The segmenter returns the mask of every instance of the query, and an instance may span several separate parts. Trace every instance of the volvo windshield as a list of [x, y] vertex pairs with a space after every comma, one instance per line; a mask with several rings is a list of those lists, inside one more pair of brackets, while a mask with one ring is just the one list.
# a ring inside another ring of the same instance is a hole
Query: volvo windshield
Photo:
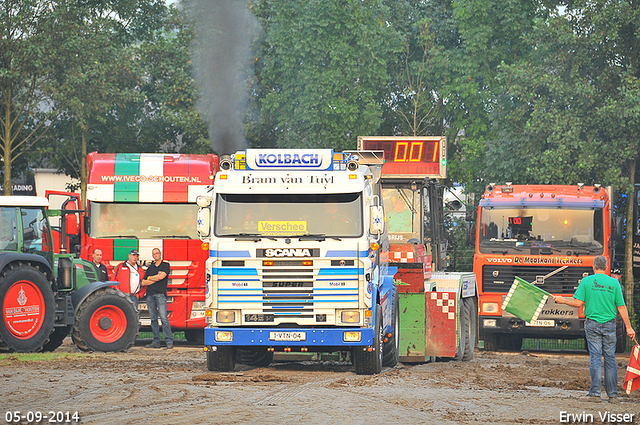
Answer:
[[482, 253], [494, 253], [500, 250], [507, 250], [512, 253], [526, 249], [545, 249], [564, 253], [569, 250], [578, 253], [601, 254], [604, 246], [603, 212], [601, 208], [594, 209], [538, 208], [512, 208], [482, 207], [479, 229], [479, 248]]
[[106, 203], [90, 202], [90, 215], [91, 219], [90, 234], [92, 238], [120, 238], [157, 239], [173, 238], [198, 239], [196, 228], [196, 220], [198, 208], [197, 204], [173, 204], [165, 203], [161, 204], [145, 203]]
[[243, 194], [219, 194], [216, 200], [215, 235], [220, 236], [251, 237], [285, 237], [306, 236], [320, 239], [332, 237], [360, 237], [363, 233], [362, 201], [360, 192], [346, 194], [269, 194], [265, 195]]

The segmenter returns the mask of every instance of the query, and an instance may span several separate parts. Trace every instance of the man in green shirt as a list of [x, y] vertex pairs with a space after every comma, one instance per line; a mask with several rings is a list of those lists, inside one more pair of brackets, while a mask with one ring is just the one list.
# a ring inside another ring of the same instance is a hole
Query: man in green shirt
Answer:
[[394, 202], [394, 209], [387, 213], [387, 224], [389, 232], [413, 232], [412, 224], [413, 216], [412, 212], [407, 206], [406, 202], [401, 198], [397, 198]]
[[620, 282], [606, 274], [607, 266], [607, 259], [603, 256], [596, 256], [593, 262], [594, 275], [587, 276], [582, 279], [573, 297], [569, 298], [553, 295], [554, 300], [560, 304], [565, 304], [578, 308], [584, 306], [585, 322], [585, 333], [590, 354], [590, 366], [591, 384], [588, 396], [600, 399], [601, 395], [602, 369], [602, 359], [604, 355], [605, 389], [611, 403], [617, 403], [617, 368], [615, 360], [616, 338], [616, 313], [620, 313], [626, 327], [627, 335], [631, 338], [635, 338], [635, 333], [630, 324], [628, 313], [623, 297]]

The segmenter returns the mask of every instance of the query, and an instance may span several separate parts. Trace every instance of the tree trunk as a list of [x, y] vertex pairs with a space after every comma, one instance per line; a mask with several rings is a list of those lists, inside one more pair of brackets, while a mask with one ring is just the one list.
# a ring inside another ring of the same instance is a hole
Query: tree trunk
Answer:
[[4, 160], [4, 180], [3, 184], [4, 194], [6, 196], [12, 195], [11, 174], [11, 155], [5, 155]]
[[627, 198], [628, 202], [627, 211], [625, 247], [625, 270], [624, 274], [625, 290], [625, 301], [631, 317], [635, 319], [634, 300], [633, 256], [633, 236], [635, 231], [634, 226], [635, 222], [633, 212], [634, 214], [635, 193], [634, 189], [635, 183], [636, 159], [629, 161], [629, 183], [627, 193]]
[[11, 139], [12, 135], [11, 130], [11, 89], [9, 88], [5, 94], [6, 95], [5, 104], [4, 130], [3, 139], [3, 152], [4, 176], [3, 187], [5, 196], [12, 195], [11, 176], [11, 166], [12, 162], [11, 145]]
[[86, 206], [87, 185], [87, 147], [86, 136], [87, 132], [83, 128], [81, 139], [81, 156], [80, 160], [81, 166], [80, 180], [81, 184], [81, 197], [79, 209]]

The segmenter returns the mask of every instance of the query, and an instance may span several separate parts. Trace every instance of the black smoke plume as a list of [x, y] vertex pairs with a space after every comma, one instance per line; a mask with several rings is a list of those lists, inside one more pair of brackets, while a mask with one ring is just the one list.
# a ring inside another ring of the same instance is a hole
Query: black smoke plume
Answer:
[[248, 79], [253, 72], [250, 65], [251, 51], [250, 46], [252, 33], [257, 29], [258, 25], [256, 20], [249, 10], [247, 0], [191, 0], [189, 9], [196, 23], [196, 39], [193, 52], [194, 77], [198, 86], [200, 97], [196, 108], [209, 124], [209, 133], [213, 151], [219, 154], [231, 154], [245, 147], [246, 143], [243, 130], [243, 118], [246, 112], [248, 93]]

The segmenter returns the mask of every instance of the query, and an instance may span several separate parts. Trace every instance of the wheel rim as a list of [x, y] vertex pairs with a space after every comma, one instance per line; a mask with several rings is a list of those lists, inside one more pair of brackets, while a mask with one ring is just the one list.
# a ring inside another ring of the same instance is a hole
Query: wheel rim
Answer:
[[125, 313], [118, 307], [111, 305], [100, 306], [91, 316], [90, 321], [90, 330], [93, 337], [100, 342], [105, 343], [112, 343], [118, 341], [125, 333], [127, 326], [127, 319]]
[[31, 338], [41, 330], [46, 312], [44, 297], [40, 289], [33, 282], [22, 280], [13, 284], [6, 293], [3, 303], [2, 310], [3, 319], [9, 332], [16, 338], [25, 340]]

